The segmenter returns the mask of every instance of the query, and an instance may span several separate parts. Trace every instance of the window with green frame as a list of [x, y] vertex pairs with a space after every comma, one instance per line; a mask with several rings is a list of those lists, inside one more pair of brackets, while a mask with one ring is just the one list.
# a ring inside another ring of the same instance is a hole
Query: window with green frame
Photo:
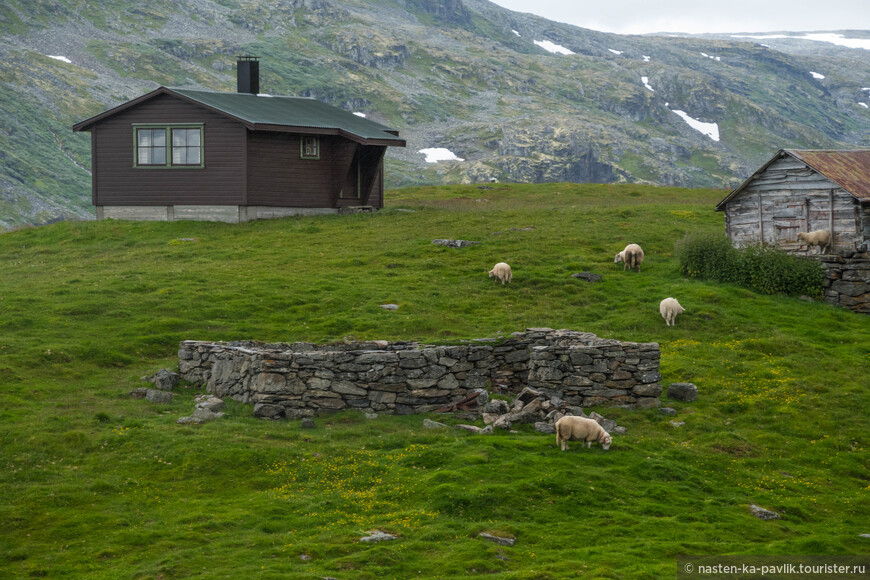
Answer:
[[306, 136], [301, 136], [300, 145], [300, 157], [303, 159], [320, 159], [319, 140], [318, 136]]
[[204, 166], [203, 157], [203, 125], [134, 125], [135, 152], [135, 167], [191, 167], [200, 168]]

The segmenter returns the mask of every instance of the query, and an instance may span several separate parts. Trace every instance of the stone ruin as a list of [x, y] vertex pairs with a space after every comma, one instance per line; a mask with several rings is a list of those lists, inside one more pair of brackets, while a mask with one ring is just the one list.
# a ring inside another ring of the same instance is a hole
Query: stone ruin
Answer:
[[368, 413], [405, 414], [462, 410], [482, 411], [490, 393], [516, 394], [529, 387], [539, 394], [539, 398], [557, 402], [562, 408], [618, 405], [633, 408], [658, 407], [662, 388], [659, 370], [660, 352], [658, 343], [634, 343], [600, 338], [591, 333], [545, 328], [531, 328], [504, 339], [480, 339], [456, 345], [434, 346], [408, 342], [375, 341], [318, 345], [310, 343], [209, 342], [183, 341], [179, 348], [179, 373], [182, 379], [220, 398], [228, 397], [254, 405], [254, 416], [273, 419], [310, 417], [332, 411], [354, 409]]

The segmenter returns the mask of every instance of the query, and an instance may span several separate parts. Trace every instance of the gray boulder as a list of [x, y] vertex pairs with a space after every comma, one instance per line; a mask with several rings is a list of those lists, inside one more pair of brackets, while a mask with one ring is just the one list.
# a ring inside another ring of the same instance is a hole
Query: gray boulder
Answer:
[[687, 402], [691, 402], [697, 400], [698, 396], [698, 389], [693, 383], [673, 383], [668, 387], [667, 396], [672, 399]]
[[147, 380], [154, 383], [156, 389], [166, 391], [172, 391], [179, 382], [179, 375], [169, 369], [161, 369]]
[[776, 512], [774, 511], [759, 507], [759, 506], [753, 504], [749, 506], [752, 515], [760, 519], [765, 520], [780, 519], [781, 516]]
[[154, 403], [163, 404], [167, 404], [172, 402], [173, 394], [162, 390], [152, 389], [147, 389], [145, 398], [149, 401]]

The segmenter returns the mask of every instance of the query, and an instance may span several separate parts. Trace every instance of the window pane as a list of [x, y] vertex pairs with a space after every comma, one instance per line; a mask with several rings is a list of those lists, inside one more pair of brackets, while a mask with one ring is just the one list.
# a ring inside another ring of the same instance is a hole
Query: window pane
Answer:
[[152, 148], [152, 159], [151, 164], [158, 165], [165, 165], [166, 161], [166, 153], [165, 148]]
[[201, 163], [201, 147], [188, 147], [187, 162], [189, 164], [197, 164], [197, 165]]
[[165, 129], [153, 129], [152, 132], [152, 145], [156, 147], [165, 147], [166, 143], [165, 134]]
[[138, 145], [141, 147], [145, 147], [150, 146], [151, 142], [151, 131], [146, 129], [140, 129], [137, 131], [138, 139]]
[[188, 140], [187, 142], [188, 146], [197, 147], [201, 146], [201, 134], [199, 129], [193, 129], [188, 131]]
[[138, 164], [150, 164], [150, 149], [146, 147], [138, 147]]
[[187, 129], [172, 129], [172, 143], [173, 147], [186, 145]]
[[[178, 147], [172, 149], [172, 163], [175, 165], [187, 164], [186, 157], [186, 149], [182, 147]], [[172, 138], [175, 140], [175, 137]]]

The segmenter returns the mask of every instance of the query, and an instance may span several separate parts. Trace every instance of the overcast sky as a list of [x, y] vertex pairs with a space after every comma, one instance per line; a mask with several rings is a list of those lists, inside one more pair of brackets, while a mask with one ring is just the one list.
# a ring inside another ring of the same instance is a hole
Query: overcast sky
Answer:
[[870, 0], [793, 0], [786, 2], [747, 0], [704, 1], [696, 0], [491, 0], [496, 4], [518, 12], [532, 13], [554, 21], [563, 22], [595, 30], [625, 34], [639, 34], [653, 32], [686, 32], [690, 33], [717, 32], [821, 31], [840, 30], [870, 30]]

